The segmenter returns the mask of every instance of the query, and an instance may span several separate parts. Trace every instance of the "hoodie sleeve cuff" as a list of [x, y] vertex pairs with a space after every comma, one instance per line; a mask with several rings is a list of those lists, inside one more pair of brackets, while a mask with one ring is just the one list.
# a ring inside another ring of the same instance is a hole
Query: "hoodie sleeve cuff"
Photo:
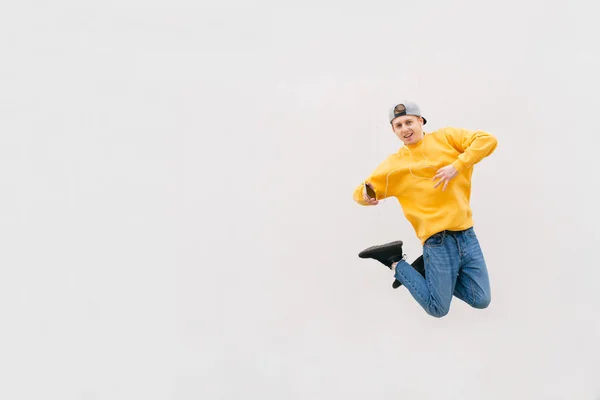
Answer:
[[464, 163], [458, 159], [457, 158], [452, 164], [457, 171], [457, 172], [461, 172], [464, 167]]

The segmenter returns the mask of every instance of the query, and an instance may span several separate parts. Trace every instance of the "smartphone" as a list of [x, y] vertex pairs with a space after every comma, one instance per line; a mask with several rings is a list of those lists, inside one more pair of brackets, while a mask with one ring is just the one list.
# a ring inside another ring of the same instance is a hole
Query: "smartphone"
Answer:
[[376, 199], [376, 194], [372, 187], [367, 183], [365, 181], [364, 185], [365, 191], [370, 198], [375, 199]]

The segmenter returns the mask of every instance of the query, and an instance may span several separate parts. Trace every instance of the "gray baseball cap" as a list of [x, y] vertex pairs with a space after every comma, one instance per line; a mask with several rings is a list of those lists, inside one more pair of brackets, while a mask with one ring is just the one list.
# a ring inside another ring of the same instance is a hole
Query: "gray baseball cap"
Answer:
[[419, 106], [413, 102], [407, 101], [398, 104], [393, 107], [389, 110], [389, 119], [390, 123], [396, 118], [400, 116], [407, 115], [411, 115], [415, 116], [422, 117], [425, 125], [428, 121], [423, 117]]

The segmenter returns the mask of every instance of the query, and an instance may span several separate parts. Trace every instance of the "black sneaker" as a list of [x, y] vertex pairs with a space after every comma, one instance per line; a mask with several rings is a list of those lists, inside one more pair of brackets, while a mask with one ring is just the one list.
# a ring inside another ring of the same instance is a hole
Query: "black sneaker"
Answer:
[[[425, 277], [425, 269], [423, 257], [422, 255], [416, 259], [411, 265], [424, 277]], [[398, 287], [402, 286], [402, 283], [396, 279], [395, 279], [392, 285], [393, 289], [397, 289]]]
[[402, 246], [403, 242], [399, 240], [380, 245], [372, 246], [360, 252], [358, 255], [361, 258], [371, 258], [376, 260], [387, 266], [388, 268], [392, 269], [392, 264], [403, 259]]

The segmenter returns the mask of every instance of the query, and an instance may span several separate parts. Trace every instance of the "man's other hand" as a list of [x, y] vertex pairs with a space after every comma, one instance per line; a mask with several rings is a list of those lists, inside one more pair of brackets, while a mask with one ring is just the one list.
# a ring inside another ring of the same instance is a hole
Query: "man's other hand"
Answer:
[[442, 190], [444, 191], [448, 184], [451, 179], [458, 175], [458, 172], [452, 164], [447, 166], [439, 169], [435, 175], [432, 180], [434, 181], [439, 180], [435, 183], [434, 188], [437, 188], [440, 184], [444, 183]]

